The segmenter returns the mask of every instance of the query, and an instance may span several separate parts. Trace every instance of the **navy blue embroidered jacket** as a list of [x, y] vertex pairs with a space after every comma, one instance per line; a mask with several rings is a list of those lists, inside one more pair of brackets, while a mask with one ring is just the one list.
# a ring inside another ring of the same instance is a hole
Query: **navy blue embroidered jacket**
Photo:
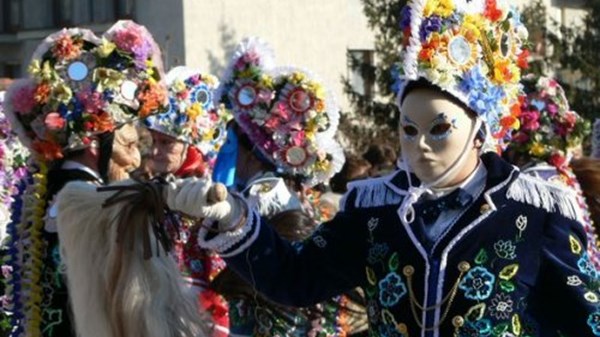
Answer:
[[579, 221], [577, 207], [569, 192], [519, 172], [494, 154], [486, 154], [481, 157], [488, 173], [485, 190], [442, 235], [428, 253], [421, 242], [422, 222], [418, 214], [413, 224], [405, 225], [399, 220], [398, 209], [407, 189], [406, 173], [400, 171], [387, 177], [359, 182], [353, 185], [346, 196], [344, 209], [330, 222], [322, 224], [319, 230], [299, 248], [279, 238], [270, 226], [264, 225], [255, 213], [251, 214], [243, 238], [222, 250], [227, 262], [262, 292], [272, 299], [287, 305], [307, 306], [358, 286], [366, 290], [371, 336], [570, 336], [574, 337], [600, 336], [600, 273], [592, 267], [586, 252], [586, 239]]

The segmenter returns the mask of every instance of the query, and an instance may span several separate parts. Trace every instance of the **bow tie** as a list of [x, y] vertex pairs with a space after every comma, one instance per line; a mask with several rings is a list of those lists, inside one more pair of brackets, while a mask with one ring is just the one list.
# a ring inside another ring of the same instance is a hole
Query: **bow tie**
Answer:
[[450, 210], [462, 209], [471, 203], [473, 198], [469, 193], [462, 189], [459, 188], [447, 195], [437, 199], [420, 201], [415, 206], [416, 215], [421, 217], [426, 225], [429, 225], [434, 223], [442, 212]]

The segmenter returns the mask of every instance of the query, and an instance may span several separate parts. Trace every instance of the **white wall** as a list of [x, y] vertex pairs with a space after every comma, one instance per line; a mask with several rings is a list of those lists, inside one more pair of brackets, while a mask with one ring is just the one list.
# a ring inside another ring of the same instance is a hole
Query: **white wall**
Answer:
[[184, 0], [186, 63], [219, 76], [229, 60], [230, 52], [243, 37], [257, 35], [268, 41], [275, 50], [277, 64], [301, 66], [312, 71], [331, 87], [344, 107], [348, 106], [342, 90], [341, 76], [347, 76], [347, 67], [346, 52], [348, 48], [373, 49], [373, 39], [371, 31], [366, 27], [366, 19], [362, 13], [362, 7], [359, 0], [305, 0], [301, 1], [281, 0], [230, 0], [208, 1]]

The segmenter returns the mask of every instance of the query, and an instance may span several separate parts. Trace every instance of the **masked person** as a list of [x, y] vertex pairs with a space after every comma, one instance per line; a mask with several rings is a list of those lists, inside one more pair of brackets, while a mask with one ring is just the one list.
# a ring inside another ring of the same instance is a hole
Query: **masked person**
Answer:
[[527, 53], [520, 48], [527, 31], [519, 22], [519, 14], [504, 1], [437, 1], [409, 1], [402, 13], [401, 26], [404, 36], [399, 75], [400, 140], [403, 169], [387, 176], [351, 184], [340, 212], [300, 247], [295, 248], [279, 237], [243, 198], [231, 195], [224, 202], [208, 205], [205, 195], [211, 184], [207, 181], [188, 181], [172, 186], [166, 199], [171, 208], [214, 219], [219, 230], [229, 230], [225, 235], [201, 235], [199, 244], [216, 248], [230, 265], [272, 300], [291, 305], [308, 305], [356, 286], [362, 286], [366, 293], [371, 334], [383, 336], [592, 336], [600, 334], [598, 292], [593, 285], [598, 279], [598, 272], [593, 266], [585, 249], [587, 242], [574, 195], [563, 189], [522, 173], [493, 152], [481, 153], [495, 143], [491, 137], [505, 138], [518, 123], [520, 69], [526, 66]]
[[[235, 119], [228, 128], [228, 140], [219, 153], [213, 175], [216, 180], [229, 185], [238, 192], [255, 200], [261, 216], [271, 219], [276, 230], [295, 242], [300, 242], [314, 230], [316, 223], [307, 216], [309, 210], [303, 201], [306, 189], [327, 180], [342, 167], [344, 157], [341, 148], [333, 138], [339, 118], [338, 108], [332, 96], [314, 76], [303, 70], [291, 67], [281, 68], [274, 67], [274, 57], [269, 45], [257, 38], [247, 38], [239, 44], [219, 90], [220, 101], [232, 111]], [[226, 269], [215, 281], [216, 288], [227, 297], [230, 307], [231, 335], [241, 336], [305, 335], [312, 336], [343, 336], [348, 330], [350, 318], [349, 310], [345, 310], [346, 298], [332, 299], [311, 307], [297, 308], [275, 304], [262, 296], [254, 289], [252, 283], [242, 280], [232, 269]]]
[[[166, 75], [170, 103], [167, 111], [148, 117], [144, 123], [150, 131], [152, 138], [151, 154], [148, 160], [147, 167], [152, 175], [162, 175], [171, 174], [177, 177], [202, 177], [211, 173], [218, 151], [226, 139], [226, 124], [232, 117], [224, 108], [214, 106], [214, 92], [218, 85], [218, 80], [213, 76], [185, 67], [175, 67]], [[215, 324], [213, 336], [227, 336], [229, 323], [227, 304], [222, 296], [214, 291], [210, 285], [212, 281], [226, 265], [216, 253], [198, 247], [196, 243], [197, 239], [198, 225], [184, 217], [177, 217], [178, 225], [170, 227], [171, 235], [175, 242], [175, 256], [183, 276], [193, 290], [203, 310], [210, 313]]]
[[31, 174], [19, 188], [20, 193], [14, 204], [12, 221], [8, 228], [10, 238], [8, 264], [11, 271], [7, 297], [11, 304], [12, 336], [75, 336], [74, 324], [69, 307], [70, 295], [59, 248], [62, 239], [57, 232], [57, 210], [54, 197], [68, 181], [83, 181], [93, 185], [101, 185], [109, 181], [128, 177], [128, 173], [139, 165], [140, 158], [137, 146], [137, 132], [130, 122], [157, 109], [166, 99], [165, 89], [159, 82], [162, 75], [158, 48], [145, 28], [130, 21], [119, 21], [100, 39], [87, 29], [74, 28], [62, 30], [47, 37], [34, 52], [29, 68], [30, 77], [15, 82], [9, 89], [6, 98], [6, 113], [21, 142], [31, 151], [33, 159], [29, 166]]
[[511, 142], [504, 152], [504, 156], [511, 162], [521, 167], [523, 171], [547, 181], [559, 184], [573, 190], [577, 193], [577, 200], [582, 212], [584, 226], [588, 240], [586, 249], [589, 256], [596, 268], [600, 268], [600, 253], [597, 246], [598, 242], [596, 232], [585, 195], [587, 190], [593, 191], [594, 185], [580, 185], [578, 176], [590, 174], [592, 172], [583, 173], [583, 170], [573, 170], [571, 163], [582, 149], [582, 144], [590, 129], [589, 123], [579, 116], [576, 112], [571, 110], [563, 89], [554, 78], [542, 77], [534, 81], [525, 81], [527, 94], [522, 100], [521, 112], [519, 118], [521, 126], [514, 134]]

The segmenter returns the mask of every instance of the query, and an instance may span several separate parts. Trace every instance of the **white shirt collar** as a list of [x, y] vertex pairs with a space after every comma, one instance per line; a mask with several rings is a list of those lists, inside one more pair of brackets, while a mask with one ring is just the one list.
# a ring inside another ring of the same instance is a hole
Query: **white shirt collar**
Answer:
[[61, 167], [62, 169], [71, 170], [80, 170], [85, 172], [91, 175], [95, 178], [101, 182], [103, 181], [98, 172], [81, 163], [75, 161], [69, 160], [65, 160], [62, 165]]

